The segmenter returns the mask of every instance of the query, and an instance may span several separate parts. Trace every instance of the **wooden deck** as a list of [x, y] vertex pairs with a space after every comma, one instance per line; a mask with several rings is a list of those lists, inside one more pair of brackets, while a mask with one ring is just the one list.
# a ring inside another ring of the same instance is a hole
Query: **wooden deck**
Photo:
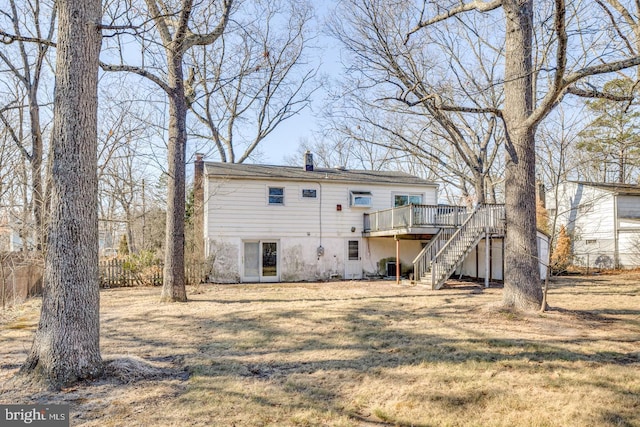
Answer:
[[364, 214], [364, 222], [363, 233], [364, 237], [415, 236], [430, 236], [436, 234], [441, 228], [457, 228], [468, 218], [470, 211], [466, 207], [458, 206], [426, 205], [407, 205], [398, 207]]

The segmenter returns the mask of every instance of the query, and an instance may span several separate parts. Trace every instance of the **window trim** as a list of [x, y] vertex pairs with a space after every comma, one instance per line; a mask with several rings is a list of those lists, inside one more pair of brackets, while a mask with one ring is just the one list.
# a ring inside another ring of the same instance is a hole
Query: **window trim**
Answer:
[[[416, 192], [417, 193], [405, 192], [395, 192], [393, 193], [392, 194], [392, 203], [393, 207], [409, 206], [407, 205], [411, 204], [411, 197], [416, 197], [416, 196], [420, 197], [421, 201], [419, 204], [423, 204], [425, 197], [424, 193], [420, 193]], [[396, 197], [398, 197], [399, 196], [405, 196], [407, 199], [408, 203], [404, 205], [396, 205]]]
[[[301, 198], [304, 199], [317, 199], [317, 189], [313, 188], [302, 188], [301, 191]], [[305, 195], [305, 191], [306, 193], [308, 195]], [[309, 194], [313, 194], [314, 195], [309, 195]]]
[[[285, 204], [285, 187], [275, 186], [267, 186], [267, 204], [270, 206], [284, 206]], [[276, 190], [282, 190], [282, 194], [271, 194], [271, 189]], [[277, 198], [275, 197], [280, 198], [281, 202], [272, 202], [272, 197]]]
[[[359, 208], [369, 208], [373, 206], [372, 194], [370, 191], [352, 190], [349, 193], [350, 207]], [[368, 203], [364, 204], [356, 203], [356, 199], [364, 199], [368, 197]]]

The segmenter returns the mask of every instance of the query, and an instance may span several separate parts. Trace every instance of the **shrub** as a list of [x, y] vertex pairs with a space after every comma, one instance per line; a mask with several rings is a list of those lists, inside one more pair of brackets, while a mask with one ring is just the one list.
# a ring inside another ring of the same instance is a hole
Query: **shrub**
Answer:
[[556, 244], [551, 256], [551, 267], [554, 272], [558, 272], [565, 271], [570, 264], [571, 252], [571, 243], [569, 235], [567, 233], [564, 224], [560, 229], [557, 239]]

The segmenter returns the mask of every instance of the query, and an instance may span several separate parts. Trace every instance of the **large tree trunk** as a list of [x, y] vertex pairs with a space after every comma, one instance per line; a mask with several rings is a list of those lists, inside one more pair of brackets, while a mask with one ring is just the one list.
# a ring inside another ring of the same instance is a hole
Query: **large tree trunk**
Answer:
[[532, 56], [532, 42], [533, 0], [504, 0], [503, 5], [507, 23], [506, 31], [505, 74], [505, 96], [504, 117], [507, 134], [507, 159], [505, 189], [505, 198], [507, 225], [507, 231], [505, 241], [505, 265], [503, 302], [505, 306], [523, 310], [538, 310], [542, 300], [542, 293], [538, 265], [536, 235], [535, 164], [535, 128], [523, 126], [533, 109]]
[[163, 286], [161, 294], [161, 301], [168, 302], [183, 302], [187, 300], [185, 284], [184, 245], [185, 185], [185, 148], [187, 139], [186, 128], [187, 105], [185, 100], [182, 64], [182, 55], [169, 53], [168, 57], [169, 69], [169, 82], [173, 92], [169, 97], [169, 118], [168, 165], [168, 184], [165, 257]]
[[101, 35], [97, 26], [101, 15], [101, 0], [58, 0], [57, 5], [59, 12], [54, 111], [52, 176], [51, 181], [51, 207], [41, 317], [30, 353], [20, 373], [57, 389], [81, 379], [97, 377], [103, 369], [99, 346], [98, 228], [97, 211], [97, 81]]
[[481, 173], [477, 171], [473, 172], [474, 180], [474, 190], [476, 194], [476, 203], [480, 205], [486, 203], [486, 195], [485, 176]]

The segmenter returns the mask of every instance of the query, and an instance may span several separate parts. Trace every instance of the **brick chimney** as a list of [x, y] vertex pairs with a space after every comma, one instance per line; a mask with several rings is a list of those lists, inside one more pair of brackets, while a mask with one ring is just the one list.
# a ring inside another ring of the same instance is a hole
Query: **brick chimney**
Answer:
[[204, 167], [203, 154], [196, 153], [196, 159], [194, 163], [194, 216], [193, 220], [194, 232], [194, 253], [197, 259], [204, 260], [204, 186]]
[[304, 159], [305, 171], [313, 171], [314, 169], [313, 154], [308, 150], [307, 150], [304, 155]]

